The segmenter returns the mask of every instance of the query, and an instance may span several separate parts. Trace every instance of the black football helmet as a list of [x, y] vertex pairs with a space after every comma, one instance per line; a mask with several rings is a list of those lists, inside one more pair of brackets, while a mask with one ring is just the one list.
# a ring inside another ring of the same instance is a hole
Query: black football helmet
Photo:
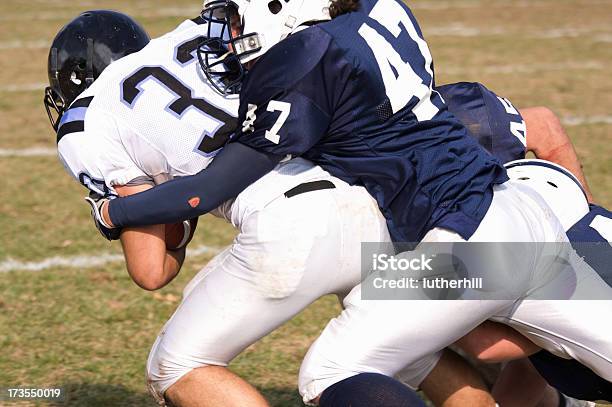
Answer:
[[127, 15], [118, 12], [107, 10], [94, 10], [84, 12], [61, 29], [53, 41], [48, 58], [48, 73], [50, 86], [45, 89], [44, 104], [52, 126], [56, 130], [63, 114], [77, 96], [87, 89], [109, 64], [125, 56], [138, 51], [145, 47], [150, 40], [149, 36], [139, 24]]

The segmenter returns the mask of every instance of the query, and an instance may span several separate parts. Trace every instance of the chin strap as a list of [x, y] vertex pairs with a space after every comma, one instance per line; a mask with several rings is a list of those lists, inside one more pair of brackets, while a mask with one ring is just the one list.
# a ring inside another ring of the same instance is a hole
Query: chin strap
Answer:
[[[45, 89], [44, 105], [51, 124], [54, 130], [57, 131], [58, 125], [64, 111], [65, 103], [64, 97], [55, 90], [60, 89], [59, 78], [58, 49], [54, 47], [50, 52], [49, 70], [50, 86]], [[57, 115], [57, 119], [53, 117], [52, 109]]]
[[51, 82], [52, 88], [60, 89], [59, 88], [59, 81], [58, 58], [58, 52], [57, 48], [52, 48], [51, 51], [50, 72], [51, 74]]
[[87, 89], [94, 81], [93, 63], [94, 49], [94, 43], [93, 39], [89, 38], [87, 40], [87, 54], [86, 69], [86, 73], [85, 84]]

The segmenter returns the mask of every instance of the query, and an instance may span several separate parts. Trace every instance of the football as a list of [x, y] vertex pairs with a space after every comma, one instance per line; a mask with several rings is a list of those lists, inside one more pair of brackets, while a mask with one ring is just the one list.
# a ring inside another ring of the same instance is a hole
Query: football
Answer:
[[198, 218], [172, 224], [165, 224], [165, 238], [166, 248], [169, 250], [176, 250], [185, 247], [192, 239], [198, 223]]

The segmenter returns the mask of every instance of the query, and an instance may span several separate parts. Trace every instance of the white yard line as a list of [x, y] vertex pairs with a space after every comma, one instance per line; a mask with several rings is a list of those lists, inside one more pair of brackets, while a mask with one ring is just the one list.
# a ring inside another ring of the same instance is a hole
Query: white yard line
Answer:
[[607, 43], [612, 42], [612, 34], [606, 33], [604, 34], [596, 35], [593, 39], [594, 42], [602, 42]]
[[425, 37], [437, 37], [441, 36], [446, 37], [450, 36], [463, 37], [501, 36], [515, 38], [544, 39], [556, 39], [582, 37], [590, 36], [592, 41], [597, 41], [605, 35], [609, 33], [611, 27], [564, 27], [546, 30], [526, 31], [509, 30], [502, 27], [493, 27], [481, 28], [467, 25], [460, 23], [455, 23], [443, 26], [424, 26], [423, 28]]
[[[32, 262], [9, 259], [0, 262], [0, 273], [5, 273], [13, 271], [20, 271], [35, 272], [47, 270], [53, 268], [91, 268], [102, 267], [109, 264], [121, 262], [124, 260], [124, 255], [104, 253], [97, 255], [87, 255], [66, 257], [60, 256], [55, 256], [40, 261]], [[193, 257], [205, 255], [214, 255], [219, 253], [222, 249], [216, 247], [204, 246], [199, 246], [192, 249], [188, 249], [188, 256]]]
[[57, 156], [57, 149], [53, 148], [38, 147], [38, 148], [12, 149], [4, 149], [0, 148], [0, 157], [44, 157]]
[[466, 75], [475, 73], [494, 74], [537, 73], [538, 72], [588, 70], [602, 70], [607, 69], [607, 65], [601, 62], [595, 61], [585, 61], [581, 62], [547, 63], [521, 64], [483, 65], [470, 67], [462, 66], [457, 66], [441, 67], [437, 70], [438, 74], [443, 73], [448, 73], [456, 75]]
[[14, 40], [8, 41], [0, 41], [0, 50], [27, 49], [46, 49], [51, 46], [50, 40], [34, 40], [30, 41]]
[[562, 118], [562, 123], [567, 126], [576, 126], [598, 124], [612, 124], [612, 115], [598, 115], [596, 116], [569, 116]]
[[42, 95], [45, 88], [48, 84], [40, 82], [42, 83], [17, 84], [9, 85], [0, 85], [0, 92], [11, 93], [18, 93], [25, 92], [40, 91]]

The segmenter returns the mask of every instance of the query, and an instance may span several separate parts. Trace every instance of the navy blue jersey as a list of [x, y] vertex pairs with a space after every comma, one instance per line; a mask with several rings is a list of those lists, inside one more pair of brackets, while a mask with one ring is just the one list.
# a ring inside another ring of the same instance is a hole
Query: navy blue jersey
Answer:
[[467, 239], [473, 234], [488, 209], [493, 195], [492, 185], [507, 181], [507, 176], [500, 162], [481, 148], [468, 134], [466, 129], [447, 109], [440, 95], [432, 90], [433, 74], [431, 55], [412, 13], [402, 2], [395, 0], [363, 0], [360, 12], [350, 13], [301, 31], [276, 45], [259, 59], [243, 84], [239, 117], [242, 127], [233, 140], [261, 151], [281, 156], [304, 156], [350, 184], [362, 184], [375, 197], [388, 222], [393, 241], [417, 242], [430, 229], [437, 226], [455, 231]]
[[608, 284], [612, 286], [612, 213], [606, 209], [596, 205], [591, 205], [591, 211], [571, 228], [567, 232], [568, 237], [573, 246], [576, 251]]
[[471, 136], [475, 138], [481, 146], [505, 163], [525, 158], [526, 150], [526, 138], [527, 134], [526, 125], [521, 115], [508, 99], [500, 97], [480, 83], [461, 82], [440, 86], [435, 88], [444, 99], [450, 112], [456, 116], [466, 127]]
[[[612, 383], [601, 378], [575, 360], [566, 360], [553, 355], [546, 351], [542, 351], [530, 357], [532, 363], [547, 382], [563, 393], [582, 400], [603, 400], [612, 401]], [[588, 214], [568, 230], [567, 234], [576, 252], [612, 287], [612, 212], [592, 204]]]

